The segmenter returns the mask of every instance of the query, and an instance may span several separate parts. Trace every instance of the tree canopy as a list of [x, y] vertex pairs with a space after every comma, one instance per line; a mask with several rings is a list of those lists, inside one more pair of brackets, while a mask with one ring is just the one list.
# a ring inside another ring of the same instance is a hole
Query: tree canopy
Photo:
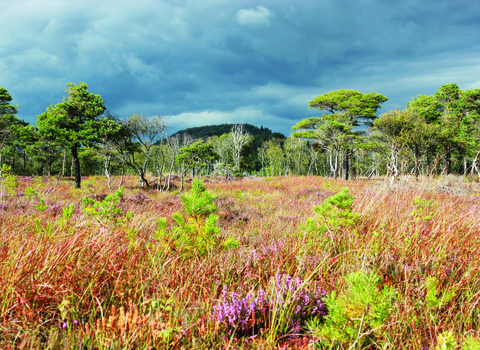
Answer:
[[426, 123], [437, 126], [437, 131], [435, 135], [436, 143], [437, 148], [445, 160], [445, 173], [450, 174], [452, 167], [452, 156], [466, 156], [471, 145], [477, 142], [474, 131], [474, 127], [480, 118], [480, 89], [461, 90], [456, 83], [444, 84], [432, 96], [420, 95], [412, 101], [406, 104], [408, 107], [414, 109], [420, 116], [424, 118]]
[[2, 151], [5, 145], [12, 140], [12, 135], [14, 131], [15, 131], [13, 127], [20, 124], [26, 124], [15, 116], [18, 111], [18, 107], [10, 104], [12, 100], [11, 96], [5, 88], [0, 87], [0, 175], [1, 177], [2, 157]]
[[302, 138], [308, 138], [314, 140], [330, 153], [330, 164], [335, 178], [337, 173], [337, 162], [339, 153], [343, 151], [343, 177], [347, 180], [349, 176], [349, 159], [352, 155], [359, 140], [360, 132], [353, 129], [363, 124], [371, 126], [373, 121], [377, 118], [376, 113], [382, 103], [388, 100], [386, 96], [373, 92], [366, 94], [353, 90], [349, 90], [343, 89], [330, 92], [316, 97], [309, 102], [309, 108], [314, 108], [327, 111], [331, 113], [318, 117], [313, 117], [302, 120], [292, 127], [293, 130], [302, 130], [295, 133], [293, 137]]
[[52, 104], [46, 111], [37, 117], [37, 126], [40, 137], [46, 139], [51, 140], [70, 148], [75, 166], [75, 187], [80, 189], [81, 185], [80, 163], [78, 155], [78, 149], [83, 144], [88, 144], [95, 141], [98, 137], [98, 132], [102, 125], [97, 119], [105, 112], [104, 100], [98, 95], [94, 95], [88, 91], [88, 85], [81, 81], [77, 86], [69, 82], [65, 91], [69, 97], [64, 97], [62, 101], [54, 106]]
[[352, 122], [353, 126], [358, 126], [362, 122], [370, 126], [372, 121], [376, 118], [376, 113], [383, 103], [389, 99], [385, 96], [376, 92], [373, 92], [366, 94], [359, 91], [343, 89], [329, 92], [318, 96], [309, 102], [309, 108], [315, 108], [319, 110], [325, 110], [333, 114], [340, 112], [346, 113]]

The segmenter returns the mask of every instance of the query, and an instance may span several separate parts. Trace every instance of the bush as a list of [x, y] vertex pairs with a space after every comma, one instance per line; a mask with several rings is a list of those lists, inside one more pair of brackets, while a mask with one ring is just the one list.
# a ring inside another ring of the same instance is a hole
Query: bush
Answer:
[[346, 289], [337, 295], [334, 291], [324, 299], [329, 313], [323, 325], [311, 324], [312, 334], [321, 340], [323, 344], [327, 344], [331, 346], [340, 344], [349, 346], [353, 348], [355, 344], [367, 346], [376, 342], [377, 338], [389, 317], [395, 295], [395, 291], [389, 287], [380, 288], [381, 278], [373, 272], [358, 271], [351, 273], [344, 278], [346, 285]]
[[238, 246], [238, 242], [230, 238], [223, 245], [219, 236], [220, 228], [218, 225], [219, 216], [215, 214], [216, 208], [213, 195], [207, 191], [202, 180], [194, 179], [192, 183], [192, 189], [190, 193], [184, 194], [181, 198], [184, 216], [179, 210], [171, 216], [175, 223], [172, 228], [168, 228], [168, 223], [166, 218], [160, 218], [158, 221], [158, 230], [156, 234], [157, 238], [176, 250], [180, 250], [188, 255], [195, 255], [202, 256], [213, 251], [216, 247], [224, 247], [227, 249], [234, 249]]

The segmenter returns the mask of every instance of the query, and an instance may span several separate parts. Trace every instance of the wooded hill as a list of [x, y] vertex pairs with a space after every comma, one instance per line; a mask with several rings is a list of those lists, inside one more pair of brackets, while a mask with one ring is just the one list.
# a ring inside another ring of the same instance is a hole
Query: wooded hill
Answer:
[[[268, 128], [264, 128], [263, 126], [258, 127], [249, 123], [245, 124], [242, 124], [245, 132], [253, 136], [253, 140], [250, 142], [249, 147], [242, 152], [242, 156], [244, 157], [244, 165], [248, 165], [249, 170], [253, 170], [257, 171], [261, 169], [261, 164], [258, 158], [258, 148], [260, 148], [264, 142], [275, 139], [280, 140], [285, 140], [286, 138], [284, 134], [278, 132], [274, 132]], [[219, 136], [230, 133], [235, 124], [226, 124], [214, 125], [210, 125], [199, 127], [194, 127], [181, 130], [172, 135], [172, 137], [177, 135], [182, 136], [186, 134], [190, 135], [194, 139], [201, 139], [206, 140], [211, 137], [215, 136]]]
[[[214, 125], [210, 125], [199, 127], [194, 127], [181, 130], [172, 135], [173, 136], [186, 134], [190, 135], [193, 139], [206, 139], [213, 136], [220, 136], [231, 132], [232, 128], [235, 124], [226, 124]], [[262, 126], [259, 128], [256, 126], [246, 123], [248, 124], [242, 124], [246, 132], [253, 136], [262, 135], [267, 136], [271, 135], [271, 138], [283, 139], [287, 138], [282, 134], [277, 132], [273, 132], [269, 128], [265, 128]]]

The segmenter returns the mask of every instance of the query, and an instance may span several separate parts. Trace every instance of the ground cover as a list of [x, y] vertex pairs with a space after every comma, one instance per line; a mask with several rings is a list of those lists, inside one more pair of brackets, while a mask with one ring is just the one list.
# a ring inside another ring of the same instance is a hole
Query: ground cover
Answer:
[[480, 282], [478, 253], [480, 246], [480, 198], [478, 185], [449, 179], [425, 179], [419, 182], [403, 179], [393, 185], [382, 179], [345, 182], [317, 177], [254, 178], [228, 182], [206, 179], [204, 183], [191, 181], [184, 195], [142, 190], [134, 177], [126, 179], [123, 190], [108, 190], [106, 179], [92, 176], [82, 180], [83, 189], [75, 189], [72, 181], [44, 178], [5, 178], [0, 189], [0, 348], [57, 349], [305, 349], [310, 348], [363, 349], [431, 349], [480, 348]]

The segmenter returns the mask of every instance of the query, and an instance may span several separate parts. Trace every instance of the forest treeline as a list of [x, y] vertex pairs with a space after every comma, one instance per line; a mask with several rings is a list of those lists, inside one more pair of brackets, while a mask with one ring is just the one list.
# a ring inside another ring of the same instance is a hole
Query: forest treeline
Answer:
[[139, 113], [122, 119], [106, 109], [104, 99], [88, 91], [88, 85], [82, 82], [77, 85], [67, 84], [66, 95], [62, 101], [47, 108], [45, 112], [37, 116], [36, 125], [30, 125], [17, 117], [18, 107], [11, 104], [12, 98], [5, 88], [0, 88], [0, 171], [22, 176], [41, 175], [73, 176], [77, 187], [81, 187], [81, 175], [105, 174], [111, 183], [111, 175], [137, 174], [143, 186], [149, 187], [153, 181], [159, 190], [169, 190], [172, 175], [179, 175], [182, 180], [187, 174], [232, 177], [253, 174], [268, 176], [309, 175], [349, 178], [388, 175], [393, 180], [402, 174], [423, 175], [449, 174], [476, 175], [480, 180], [480, 89], [461, 90], [455, 83], [443, 85], [432, 95], [420, 95], [407, 103], [406, 109], [389, 111], [377, 116], [377, 112], [388, 97], [375, 92], [367, 93], [351, 90], [339, 90], [320, 95], [309, 102], [309, 107], [320, 110], [320, 116], [302, 120], [292, 127], [292, 134], [287, 138], [282, 134], [248, 124], [227, 124], [186, 129], [169, 136], [167, 132], [167, 119], [160, 115], [148, 117]]

